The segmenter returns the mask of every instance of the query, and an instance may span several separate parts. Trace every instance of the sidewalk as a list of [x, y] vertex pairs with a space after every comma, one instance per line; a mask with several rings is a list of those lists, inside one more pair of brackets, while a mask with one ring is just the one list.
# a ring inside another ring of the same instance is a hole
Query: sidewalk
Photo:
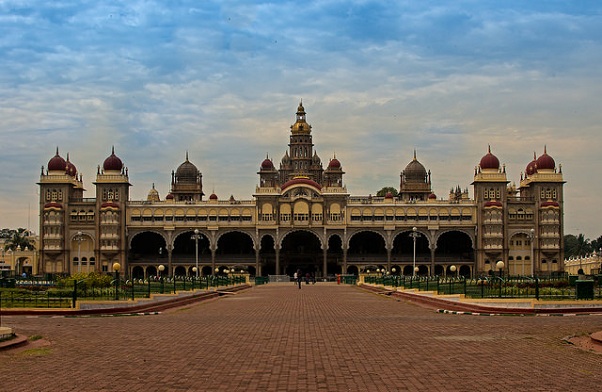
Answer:
[[402, 297], [375, 294], [354, 286], [319, 283], [315, 285], [263, 285], [210, 301], [189, 304], [157, 314], [125, 317], [4, 316], [2, 321], [25, 336], [41, 335], [47, 344], [34, 348], [0, 352], [0, 384], [4, 390], [52, 391], [123, 391], [132, 392], [165, 391], [424, 391], [446, 392], [475, 390], [498, 391], [534, 391], [594, 390], [601, 384], [600, 355], [585, 352], [565, 342], [567, 336], [588, 334], [600, 329], [602, 317], [468, 317], [439, 313], [433, 309], [419, 306]]

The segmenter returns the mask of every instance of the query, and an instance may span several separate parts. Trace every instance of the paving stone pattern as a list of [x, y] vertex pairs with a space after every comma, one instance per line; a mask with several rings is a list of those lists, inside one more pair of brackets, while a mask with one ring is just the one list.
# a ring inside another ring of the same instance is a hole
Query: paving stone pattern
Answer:
[[237, 294], [153, 315], [108, 317], [59, 317], [3, 316], [3, 324], [15, 327], [20, 334], [41, 335], [51, 343], [48, 347], [15, 351], [0, 352], [0, 391], [353, 391], [595, 391], [602, 385], [602, 356], [578, 349], [562, 340], [569, 335], [589, 333], [602, 329], [602, 316], [549, 317], [519, 316], [484, 317], [441, 313], [393, 298], [367, 292], [353, 286], [330, 284], [303, 285], [300, 291], [293, 283], [258, 286]]

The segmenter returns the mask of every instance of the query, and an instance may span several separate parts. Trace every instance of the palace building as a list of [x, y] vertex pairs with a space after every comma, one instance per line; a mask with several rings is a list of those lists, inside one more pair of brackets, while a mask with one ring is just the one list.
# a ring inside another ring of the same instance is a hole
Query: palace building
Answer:
[[381, 197], [351, 195], [343, 183], [343, 164], [334, 156], [324, 163], [314, 150], [312, 127], [308, 122], [303, 104], [298, 105], [295, 123], [291, 126], [288, 148], [277, 166], [268, 156], [259, 165], [259, 181], [251, 200], [220, 199], [215, 194], [205, 197], [201, 172], [188, 158], [171, 174], [170, 193], [162, 199], [153, 185], [146, 200], [131, 200], [128, 170], [114, 151], [98, 167], [94, 183], [96, 198], [85, 198], [82, 177], [68, 155], [64, 159], [57, 150], [40, 174], [40, 212], [39, 273], [112, 272], [113, 264], [118, 262], [129, 277], [139, 278], [157, 275], [162, 265], [167, 275], [190, 276], [199, 271], [204, 275], [213, 274], [216, 269], [241, 270], [252, 275], [291, 275], [298, 269], [320, 276], [336, 274], [356, 274], [377, 268], [398, 274], [441, 275], [452, 273], [468, 276], [486, 275], [496, 271], [496, 263], [503, 260], [506, 273], [527, 275], [556, 273], [563, 271], [563, 172], [544, 148], [543, 154], [528, 162], [517, 187], [508, 180], [505, 167], [489, 149], [474, 168], [473, 198], [469, 197], [468, 187], [451, 189], [446, 198], [437, 198], [431, 188], [431, 174], [417, 158], [416, 153], [400, 174], [399, 195], [387, 194]]

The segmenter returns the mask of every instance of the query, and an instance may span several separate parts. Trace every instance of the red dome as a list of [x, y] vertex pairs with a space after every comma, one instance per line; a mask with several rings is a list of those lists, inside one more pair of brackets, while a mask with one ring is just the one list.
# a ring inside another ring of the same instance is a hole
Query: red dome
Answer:
[[494, 169], [498, 170], [500, 166], [499, 160], [496, 156], [491, 153], [490, 147], [489, 146], [488, 152], [480, 161], [480, 165], [481, 169]]
[[385, 196], [386, 199], [391, 199], [393, 198], [393, 194], [391, 192], [387, 192], [387, 194]]
[[47, 167], [49, 171], [65, 171], [67, 167], [67, 164], [65, 160], [60, 156], [58, 151], [58, 147], [57, 147], [55, 156], [49, 160]]
[[69, 159], [69, 154], [67, 154], [66, 165], [66, 174], [67, 174], [73, 177], [74, 176], [77, 174], [77, 170], [75, 166]]
[[270, 159], [266, 157], [262, 163], [261, 166], [262, 169], [267, 169], [265, 170], [273, 169], [274, 167], [273, 163]]
[[329, 163], [328, 168], [339, 169], [341, 166], [341, 164], [339, 160], [335, 157], [336, 158], [331, 159]]
[[171, 193], [170, 193], [166, 195], [166, 199], [168, 200], [172, 200], [174, 199], [174, 195]]
[[536, 162], [537, 166], [537, 170], [554, 170], [555, 168], [555, 162], [553, 158], [547, 154], [546, 149], [544, 146], [544, 152], [539, 158], [538, 157]]
[[212, 193], [209, 198], [211, 200], [218, 200], [218, 196], [214, 193]]
[[113, 146], [112, 153], [108, 158], [106, 158], [103, 164], [103, 169], [106, 171], [121, 171], [123, 167], [123, 164], [120, 158], [115, 155], [114, 151], [114, 147]]
[[284, 190], [292, 185], [301, 184], [309, 185], [321, 190], [321, 186], [319, 184], [312, 180], [308, 178], [304, 177], [298, 177], [288, 181], [288, 182], [282, 185], [281, 190]]
[[530, 176], [537, 172], [537, 161], [534, 153], [534, 158], [527, 166], [525, 170], [526, 175], [529, 176]]
[[428, 199], [429, 199], [433, 200], [437, 198], [436, 194], [432, 193], [430, 195], [429, 193]]

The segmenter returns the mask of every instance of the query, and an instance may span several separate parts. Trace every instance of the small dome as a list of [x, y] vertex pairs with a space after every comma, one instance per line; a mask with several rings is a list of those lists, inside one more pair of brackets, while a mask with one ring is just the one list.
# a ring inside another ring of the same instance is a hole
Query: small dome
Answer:
[[103, 165], [103, 169], [106, 171], [121, 171], [123, 167], [123, 164], [120, 158], [115, 155], [114, 151], [114, 147], [113, 146], [111, 155], [104, 160]]
[[527, 166], [525, 170], [525, 174], [528, 176], [530, 176], [537, 172], [537, 160], [534, 152], [534, 156], [533, 159]]
[[320, 165], [321, 164], [321, 160], [317, 154], [316, 150], [315, 152], [314, 150], [314, 154], [312, 158], [312, 164], [316, 165]]
[[67, 174], [73, 177], [77, 174], [77, 169], [73, 163], [69, 161], [69, 154], [67, 154], [66, 165], [66, 170], [65, 168], [66, 174]]
[[429, 193], [428, 199], [431, 200], [435, 200], [437, 198], [436, 194], [432, 193], [430, 195]]
[[546, 149], [546, 147], [544, 147], [544, 152], [539, 158], [538, 157], [536, 162], [537, 166], [537, 170], [554, 170], [556, 166], [555, 167], [555, 162], [553, 158], [547, 154]]
[[393, 194], [391, 192], [387, 192], [385, 196], [385, 199], [391, 199], [393, 198]]
[[427, 172], [425, 168], [416, 158], [416, 153], [414, 150], [414, 157], [412, 161], [407, 165], [403, 172], [404, 177], [406, 182], [415, 182], [424, 183], [427, 176]]
[[153, 183], [152, 187], [147, 196], [147, 201], [152, 202], [156, 202], [160, 201], [160, 197], [158, 192], [155, 188], [155, 187]]
[[218, 200], [218, 196], [214, 193], [212, 193], [209, 197], [210, 200]]
[[499, 160], [496, 156], [491, 153], [491, 150], [489, 146], [488, 151], [488, 153], [484, 156], [482, 158], [479, 165], [480, 166], [482, 170], [487, 170], [491, 169], [495, 170], [499, 170], [500, 165]]
[[261, 169], [268, 170], [274, 169], [274, 166], [272, 161], [267, 157], [266, 157], [261, 164]]
[[174, 195], [171, 193], [170, 193], [166, 195], [166, 200], [172, 200], [174, 199]]
[[58, 147], [57, 147], [55, 156], [49, 160], [48, 165], [47, 164], [48, 171], [65, 171], [67, 166], [65, 159], [62, 158], [59, 154]]
[[175, 173], [175, 177], [179, 183], [191, 183], [195, 184], [199, 175], [199, 171], [197, 167], [188, 160], [188, 153], [186, 153], [186, 159], [177, 169]]
[[328, 168], [335, 169], [339, 169], [341, 166], [341, 164], [339, 160], [335, 157], [334, 158], [330, 160], [328, 167]]

